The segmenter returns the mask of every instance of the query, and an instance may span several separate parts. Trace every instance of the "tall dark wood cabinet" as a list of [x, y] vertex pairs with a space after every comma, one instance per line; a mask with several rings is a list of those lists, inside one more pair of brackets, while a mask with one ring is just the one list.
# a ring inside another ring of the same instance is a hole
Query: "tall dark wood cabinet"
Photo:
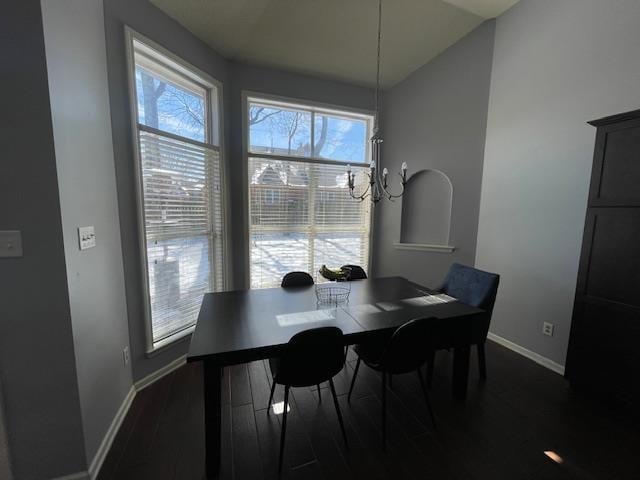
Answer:
[[619, 406], [631, 407], [632, 403], [640, 401], [640, 110], [589, 122], [597, 128], [594, 160], [573, 315], [566, 375], [573, 386], [599, 394]]

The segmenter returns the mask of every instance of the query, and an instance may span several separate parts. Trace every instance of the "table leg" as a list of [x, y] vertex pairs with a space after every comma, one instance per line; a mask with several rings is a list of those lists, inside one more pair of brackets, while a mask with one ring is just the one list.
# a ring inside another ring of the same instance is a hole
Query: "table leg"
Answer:
[[213, 479], [218, 478], [220, 466], [221, 434], [221, 380], [222, 370], [220, 366], [210, 361], [204, 360], [204, 405], [205, 427], [205, 457], [206, 479]]
[[466, 399], [469, 370], [470, 356], [470, 346], [463, 346], [454, 348], [453, 370], [452, 387], [454, 398], [461, 400]]

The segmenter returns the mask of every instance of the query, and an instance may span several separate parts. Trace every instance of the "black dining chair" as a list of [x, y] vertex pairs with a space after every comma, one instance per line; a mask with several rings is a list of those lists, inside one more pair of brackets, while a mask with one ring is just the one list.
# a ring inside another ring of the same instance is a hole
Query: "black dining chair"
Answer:
[[351, 271], [349, 275], [348, 280], [360, 280], [368, 278], [366, 273], [362, 267], [358, 265], [344, 265], [340, 268], [344, 270], [347, 269]]
[[270, 365], [273, 378], [267, 415], [271, 406], [277, 383], [285, 386], [283, 414], [280, 445], [279, 470], [281, 472], [284, 452], [289, 392], [291, 387], [309, 387], [327, 381], [329, 384], [341, 430], [347, 449], [348, 445], [346, 434], [334, 384], [332, 379], [343, 367], [345, 359], [343, 333], [338, 327], [321, 327], [300, 332], [292, 337], [287, 344], [282, 355], [274, 359], [270, 359]]
[[[499, 285], [500, 275], [484, 271], [457, 263], [453, 263], [438, 291], [455, 298], [461, 302], [485, 311], [474, 329], [472, 338], [476, 339], [476, 346], [478, 357], [480, 378], [485, 379], [487, 375], [486, 367], [485, 345]], [[431, 384], [435, 357], [435, 350], [431, 355], [428, 363], [427, 374], [428, 383]]]
[[413, 372], [417, 374], [434, 428], [436, 428], [436, 422], [420, 368], [426, 361], [429, 354], [429, 349], [425, 347], [425, 342], [434, 336], [436, 318], [425, 318], [412, 320], [397, 328], [386, 343], [376, 342], [356, 345], [354, 349], [358, 357], [348, 395], [348, 401], [350, 401], [361, 361], [374, 370], [381, 372], [382, 376], [382, 436], [383, 446], [386, 446], [386, 402], [387, 376]]
[[297, 271], [293, 271], [295, 272], [290, 272], [285, 275], [282, 280], [281, 287], [301, 287], [314, 285], [314, 281], [312, 276], [305, 272]]

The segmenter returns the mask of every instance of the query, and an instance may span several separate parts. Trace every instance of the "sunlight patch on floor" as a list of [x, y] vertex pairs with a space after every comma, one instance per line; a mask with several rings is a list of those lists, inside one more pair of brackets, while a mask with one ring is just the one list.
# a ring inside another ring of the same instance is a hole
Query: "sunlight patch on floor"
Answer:
[[544, 454], [550, 459], [556, 463], [560, 465], [564, 463], [564, 459], [554, 451], [550, 450], [546, 451], [544, 451]]
[[[284, 402], [278, 402], [273, 404], [272, 405], [272, 412], [277, 415], [283, 414], [284, 412]], [[290, 405], [288, 405], [287, 409], [287, 413], [291, 411], [291, 409]]]

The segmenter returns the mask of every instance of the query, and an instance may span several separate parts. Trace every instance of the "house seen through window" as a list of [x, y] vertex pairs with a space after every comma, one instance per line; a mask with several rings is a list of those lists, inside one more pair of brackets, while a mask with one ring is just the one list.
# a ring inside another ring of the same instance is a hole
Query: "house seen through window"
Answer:
[[252, 289], [278, 286], [284, 274], [294, 270], [306, 271], [316, 278], [320, 265], [337, 266], [356, 263], [368, 268], [371, 220], [370, 202], [358, 202], [349, 196], [346, 168], [348, 163], [361, 180], [365, 176], [357, 174], [368, 169], [369, 151], [368, 140], [371, 134], [373, 116], [249, 97], [247, 103], [248, 166], [250, 225], [250, 276]]

